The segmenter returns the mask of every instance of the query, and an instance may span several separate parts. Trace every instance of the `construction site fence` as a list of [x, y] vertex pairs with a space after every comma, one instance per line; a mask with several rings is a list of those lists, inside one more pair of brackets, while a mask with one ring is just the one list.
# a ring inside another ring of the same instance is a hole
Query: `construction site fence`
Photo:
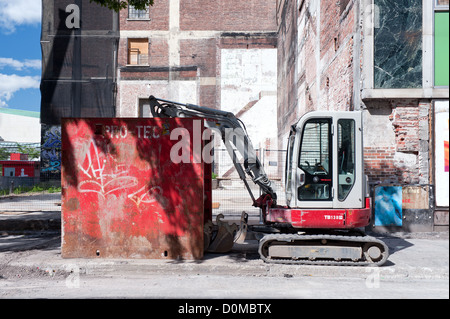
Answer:
[[[41, 169], [35, 170], [35, 176], [0, 176], [0, 213], [15, 212], [56, 211], [61, 211], [61, 182], [60, 171], [50, 171]], [[259, 209], [252, 207], [252, 199], [244, 184], [240, 178], [226, 149], [213, 149], [214, 158], [212, 163], [213, 179], [213, 186], [212, 197], [214, 218], [221, 213], [226, 217], [239, 217], [244, 210], [253, 218], [257, 219], [260, 213]], [[284, 192], [284, 174], [286, 151], [267, 149], [257, 149], [256, 153], [266, 173], [275, 185], [275, 190], [280, 198]], [[253, 195], [256, 199], [261, 195], [259, 187], [252, 182], [250, 177], [246, 177]]]

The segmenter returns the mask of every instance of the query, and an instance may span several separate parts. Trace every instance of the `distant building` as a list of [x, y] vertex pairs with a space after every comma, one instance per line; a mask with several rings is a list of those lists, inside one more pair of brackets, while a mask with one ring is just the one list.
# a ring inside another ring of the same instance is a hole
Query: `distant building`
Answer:
[[21, 110], [6, 108], [0, 108], [0, 137], [5, 141], [23, 143], [40, 143], [41, 139], [40, 112], [34, 112]]
[[13, 177], [39, 177], [40, 172], [38, 167], [40, 166], [38, 161], [29, 161], [27, 155], [18, 153], [12, 153], [8, 161], [0, 161], [0, 176]]

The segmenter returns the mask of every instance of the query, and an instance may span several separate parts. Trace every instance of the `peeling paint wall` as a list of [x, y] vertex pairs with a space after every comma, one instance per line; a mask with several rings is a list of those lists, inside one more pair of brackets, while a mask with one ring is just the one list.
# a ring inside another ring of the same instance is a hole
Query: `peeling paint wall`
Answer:
[[272, 147], [276, 148], [277, 129], [277, 85], [276, 81], [277, 73], [277, 49], [224, 49], [221, 52], [221, 103], [222, 109], [232, 112], [245, 123], [249, 135], [252, 140], [255, 148], [266, 147], [266, 139], [271, 140]]
[[414, 100], [404, 100], [400, 101], [382, 101], [366, 103], [368, 107], [365, 112], [364, 131], [366, 172], [369, 176], [371, 184], [384, 183], [428, 184], [430, 180], [429, 165], [430, 158], [429, 117], [431, 103], [421, 102]]
[[[276, 84], [273, 80], [276, 76], [276, 50], [277, 40], [276, 31], [275, 2], [262, 0], [240, 1], [225, 0], [220, 2], [199, 0], [169, 0], [154, 4], [149, 11], [148, 19], [140, 21], [129, 19], [127, 9], [120, 12], [120, 37], [118, 57], [118, 77], [117, 113], [120, 117], [139, 116], [139, 102], [150, 95], [183, 103], [190, 103], [218, 109], [235, 110], [240, 111], [250, 102], [260, 100], [259, 96], [276, 91]], [[148, 65], [128, 65], [128, 39], [148, 39]], [[228, 59], [227, 53], [240, 51], [245, 53], [238, 58], [238, 64], [234, 65], [233, 59]], [[242, 97], [242, 85], [254, 91]], [[234, 91], [235, 100], [229, 96], [233, 86], [240, 89]], [[229, 71], [235, 66], [234, 74], [229, 73], [224, 76], [221, 72]], [[228, 85], [230, 89], [222, 97], [222, 89]], [[223, 66], [222, 63], [228, 63], [229, 68]], [[276, 114], [276, 106], [272, 110]]]

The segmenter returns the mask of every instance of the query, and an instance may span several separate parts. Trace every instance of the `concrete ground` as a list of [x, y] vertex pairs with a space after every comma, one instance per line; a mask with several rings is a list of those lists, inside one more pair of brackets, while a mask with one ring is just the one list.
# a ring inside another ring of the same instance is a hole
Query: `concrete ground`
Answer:
[[208, 254], [200, 261], [77, 259], [63, 259], [60, 254], [61, 238], [59, 232], [45, 231], [20, 234], [3, 233], [0, 239], [0, 298], [171, 298], [241, 299], [330, 298], [334, 299], [361, 298], [403, 299], [430, 298], [449, 298], [449, 246], [448, 233], [432, 233], [381, 237], [389, 246], [391, 254], [387, 263], [379, 268], [363, 267], [307, 266], [277, 265], [266, 264], [257, 256], [257, 241], [248, 241], [244, 244], [235, 246], [229, 254]]
[[[195, 261], [113, 259], [61, 259], [60, 211], [5, 211], [0, 209], [0, 299], [17, 298], [118, 298], [195, 299], [200, 298], [220, 300], [237, 299], [316, 299], [379, 298], [384, 299], [449, 298], [449, 233], [418, 233], [372, 234], [386, 242], [390, 250], [390, 256], [386, 264], [379, 268], [365, 267], [305, 266], [265, 264], [257, 254], [258, 241], [248, 239], [243, 245], [235, 245], [230, 254], [206, 254], [203, 260]], [[258, 222], [255, 214], [254, 222]]]

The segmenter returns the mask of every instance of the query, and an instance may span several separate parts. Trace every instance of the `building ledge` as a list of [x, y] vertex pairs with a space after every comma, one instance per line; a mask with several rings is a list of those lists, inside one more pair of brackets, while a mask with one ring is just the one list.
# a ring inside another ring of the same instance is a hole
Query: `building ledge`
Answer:
[[388, 99], [449, 99], [449, 88], [429, 88], [425, 89], [362, 89], [362, 97], [363, 101], [365, 100]]
[[197, 71], [197, 67], [196, 66], [192, 66], [170, 67], [156, 67], [141, 65], [125, 65], [127, 66], [120, 67], [120, 71], [123, 72], [172, 72], [193, 71]]

